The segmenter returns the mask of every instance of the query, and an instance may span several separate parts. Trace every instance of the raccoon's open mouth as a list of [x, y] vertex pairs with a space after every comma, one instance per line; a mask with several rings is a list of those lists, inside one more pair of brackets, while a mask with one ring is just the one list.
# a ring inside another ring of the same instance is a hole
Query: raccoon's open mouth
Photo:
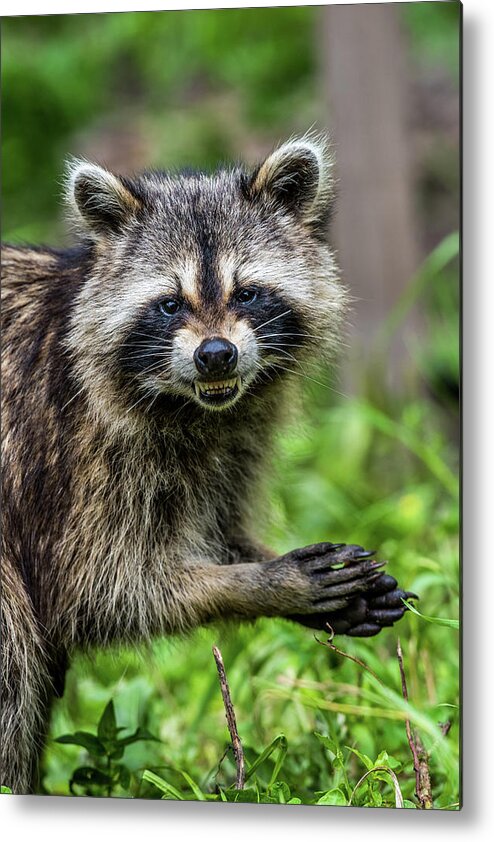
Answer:
[[221, 407], [231, 403], [239, 395], [240, 385], [240, 376], [232, 379], [212, 381], [208, 382], [202, 381], [196, 381], [194, 385], [196, 396], [202, 403], [212, 407]]

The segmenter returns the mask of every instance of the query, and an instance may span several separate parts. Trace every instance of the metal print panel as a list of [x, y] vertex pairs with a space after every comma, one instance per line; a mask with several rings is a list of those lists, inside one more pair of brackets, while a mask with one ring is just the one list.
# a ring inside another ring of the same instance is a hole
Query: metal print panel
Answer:
[[3, 20], [2, 468], [3, 472], [1, 781], [3, 793], [307, 805], [456, 810], [460, 806], [458, 474], [459, 314], [459, 114], [461, 6], [455, 2], [10, 17]]

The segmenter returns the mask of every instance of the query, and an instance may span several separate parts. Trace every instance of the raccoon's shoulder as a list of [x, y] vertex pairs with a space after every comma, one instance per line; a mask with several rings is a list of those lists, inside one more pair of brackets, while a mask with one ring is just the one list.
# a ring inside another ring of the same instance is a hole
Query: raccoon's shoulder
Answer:
[[75, 248], [61, 249], [56, 249], [44, 246], [22, 245], [16, 245], [1, 243], [1, 280], [8, 284], [19, 285], [42, 281], [48, 283], [62, 276], [68, 280], [70, 276], [84, 273], [91, 260], [92, 254], [90, 246], [83, 245]]
[[60, 254], [51, 249], [32, 246], [20, 246], [8, 244], [1, 244], [1, 276], [3, 284], [20, 284], [38, 280], [53, 274], [56, 270]]
[[69, 291], [72, 295], [82, 282], [87, 270], [88, 258], [87, 249], [82, 248], [61, 250], [44, 247], [1, 244], [1, 282], [3, 307], [12, 315], [40, 305], [50, 307], [50, 299], [54, 302], [59, 302]]

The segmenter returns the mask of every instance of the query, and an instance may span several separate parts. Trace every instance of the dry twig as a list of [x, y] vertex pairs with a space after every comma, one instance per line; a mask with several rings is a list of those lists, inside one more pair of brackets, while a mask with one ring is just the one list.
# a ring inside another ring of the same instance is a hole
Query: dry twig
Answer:
[[314, 635], [315, 641], [345, 658], [352, 661], [360, 666], [369, 673], [382, 685], [383, 683], [378, 677], [362, 660], [343, 651], [336, 647], [332, 642], [335, 635], [334, 631], [328, 622], [326, 623], [330, 636], [327, 641], [322, 641], [318, 639], [316, 635]]
[[245, 764], [243, 750], [237, 728], [235, 713], [231, 699], [230, 693], [223, 661], [221, 653], [218, 647], [214, 646], [212, 649], [217, 667], [228, 727], [232, 743], [237, 773], [235, 786], [237, 790], [242, 790], [245, 785]]
[[[409, 719], [405, 721], [408, 742], [411, 750], [416, 780], [416, 793], [421, 809], [433, 809], [433, 804], [432, 789], [430, 775], [428, 754], [417, 732], [412, 730]], [[397, 654], [400, 671], [403, 697], [408, 703], [408, 694], [400, 640], [398, 637], [397, 648]]]

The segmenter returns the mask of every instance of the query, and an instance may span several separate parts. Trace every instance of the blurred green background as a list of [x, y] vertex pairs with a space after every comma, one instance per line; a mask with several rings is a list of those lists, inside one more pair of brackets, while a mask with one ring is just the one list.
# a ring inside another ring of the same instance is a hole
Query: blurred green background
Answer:
[[[459, 609], [458, 536], [459, 226], [459, 4], [426, 2], [386, 5], [390, 29], [379, 26], [373, 49], [371, 27], [344, 29], [351, 71], [369, 50], [369, 68], [351, 76], [331, 46], [344, 24], [344, 7], [305, 7], [6, 18], [2, 20], [2, 187], [4, 240], [62, 245], [69, 242], [60, 195], [65, 157], [80, 154], [124, 173], [146, 167], [212, 167], [239, 159], [253, 164], [281, 140], [308, 129], [329, 130], [336, 140], [341, 211], [335, 234], [345, 279], [357, 303], [349, 347], [343, 355], [340, 375], [314, 368], [304, 386], [304, 419], [281, 434], [277, 466], [269, 480], [272, 511], [263, 538], [280, 551], [319, 540], [341, 540], [378, 548], [402, 586], [420, 593], [419, 610], [430, 617], [457, 618]], [[416, 805], [413, 767], [405, 729], [395, 644], [400, 631], [409, 685], [409, 713], [430, 753], [434, 806], [453, 810], [459, 802], [459, 643], [456, 628], [408, 614], [399, 626], [369, 641], [337, 639], [337, 646], [371, 666], [379, 681], [360, 666], [318, 645], [311, 632], [274, 619], [236, 630], [202, 630], [187, 641], [159, 641], [143, 653], [115, 651], [77, 658], [69, 673], [66, 694], [56, 706], [44, 767], [43, 790], [67, 794], [73, 768], [89, 762], [83, 748], [53, 743], [53, 737], [79, 729], [94, 730], [103, 707], [113, 697], [120, 726], [146, 727], [162, 741], [132, 744], [124, 756], [130, 774], [113, 787], [112, 794], [157, 797], [163, 793], [142, 779], [143, 768], [153, 769], [174, 787], [174, 798], [223, 797], [235, 774], [230, 756], [221, 761], [228, 738], [210, 645], [221, 645], [243, 741], [251, 764], [281, 732], [287, 740], [259, 765], [249, 784], [249, 800], [387, 806], [395, 804], [391, 779], [376, 772], [351, 793], [364, 771], [378, 759], [395, 772], [408, 806]], [[389, 254], [393, 240], [402, 236], [411, 243], [409, 264], [396, 264], [396, 284], [384, 285], [372, 312], [367, 306], [383, 275], [364, 243], [366, 219], [379, 222], [380, 206], [403, 196], [406, 223], [394, 237], [391, 223], [375, 228], [379, 254]], [[367, 87], [369, 97], [395, 77], [396, 89], [377, 102], [381, 132], [373, 146], [373, 130], [343, 135], [345, 108]], [[393, 137], [390, 126], [397, 125], [408, 174], [402, 185], [390, 173], [384, 193], [357, 173], [374, 172], [382, 138]], [[353, 225], [348, 249], [348, 210], [357, 205], [370, 209]], [[403, 56], [406, 66], [380, 68], [379, 56]], [[406, 352], [393, 352], [398, 339]]]

